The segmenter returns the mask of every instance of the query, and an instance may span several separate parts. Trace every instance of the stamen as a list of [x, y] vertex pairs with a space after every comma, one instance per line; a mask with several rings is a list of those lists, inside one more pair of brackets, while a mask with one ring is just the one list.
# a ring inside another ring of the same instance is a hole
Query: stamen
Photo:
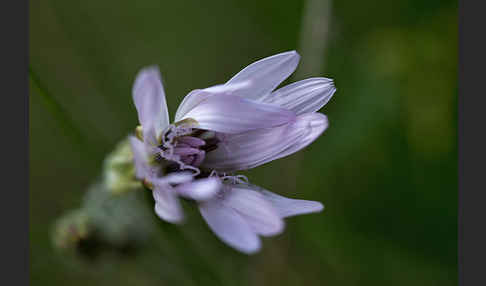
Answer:
[[205, 157], [205, 153], [207, 153], [203, 150], [200, 150], [198, 154], [195, 155], [195, 158], [193, 162], [192, 163], [193, 166], [199, 167], [203, 161]]
[[190, 147], [179, 147], [179, 145], [178, 145], [172, 150], [174, 150], [174, 154], [177, 155], [181, 156], [194, 155], [199, 153], [199, 149], [194, 148]]
[[[170, 170], [174, 171], [189, 170], [193, 171], [195, 176], [201, 175], [201, 171], [198, 167], [203, 163], [207, 152], [212, 151], [219, 147], [221, 140], [225, 138], [216, 132], [197, 129], [197, 122], [190, 120], [183, 120], [170, 125], [168, 127], [162, 134], [160, 141], [161, 143], [158, 147], [159, 156], [157, 158], [161, 160], [162, 158], [170, 162], [175, 163], [178, 168], [174, 169], [174, 165], [170, 165]], [[242, 180], [238, 177], [235, 177], [234, 182], [238, 182]]]
[[249, 184], [247, 183], [249, 183], [249, 179], [244, 175], [238, 175], [236, 176], [239, 181], [242, 182]]
[[160, 151], [160, 156], [166, 160], [174, 162], [178, 164], [180, 170], [190, 170], [194, 172], [192, 176], [196, 176], [200, 174], [199, 168], [192, 166], [188, 158], [185, 158], [186, 156], [195, 155], [197, 156], [200, 152], [200, 150], [182, 145], [182, 148], [177, 148], [176, 138], [179, 139], [183, 136], [188, 135], [192, 133], [192, 128], [184, 124], [176, 124], [178, 125], [173, 124], [169, 125], [168, 129], [164, 132], [161, 138], [162, 143], [159, 147]]
[[229, 181], [233, 184], [238, 184], [236, 183], [243, 184], [248, 184], [249, 182], [248, 178], [246, 176], [242, 175], [228, 175], [224, 174], [221, 178], [224, 181]]

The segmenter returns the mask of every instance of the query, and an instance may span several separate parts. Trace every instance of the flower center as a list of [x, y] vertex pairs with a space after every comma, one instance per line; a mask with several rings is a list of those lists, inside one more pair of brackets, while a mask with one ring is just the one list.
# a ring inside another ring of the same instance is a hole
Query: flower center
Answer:
[[187, 170], [193, 171], [195, 177], [201, 173], [199, 167], [203, 162], [207, 153], [216, 149], [221, 141], [217, 134], [215, 132], [198, 129], [184, 124], [178, 126], [173, 124], [162, 134], [160, 141], [161, 143], [158, 147], [160, 151], [157, 155], [156, 160], [160, 162], [165, 161], [166, 168], [165, 173]]

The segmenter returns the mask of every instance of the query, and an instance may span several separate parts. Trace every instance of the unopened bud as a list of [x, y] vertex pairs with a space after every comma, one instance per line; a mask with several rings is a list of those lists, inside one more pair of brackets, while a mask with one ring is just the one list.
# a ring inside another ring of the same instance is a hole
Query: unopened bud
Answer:
[[143, 130], [142, 125], [141, 127], [140, 125], [136, 127], [135, 130], [135, 136], [143, 142]]

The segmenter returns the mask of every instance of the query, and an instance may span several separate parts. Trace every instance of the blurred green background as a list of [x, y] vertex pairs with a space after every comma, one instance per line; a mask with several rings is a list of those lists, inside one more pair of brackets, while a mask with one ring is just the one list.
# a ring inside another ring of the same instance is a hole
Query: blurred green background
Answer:
[[[331, 9], [309, 9], [310, 5], [319, 5], [318, 1], [270, 0], [163, 1], [159, 0], [127, 1], [75, 1], [30, 1], [30, 65], [31, 69], [30, 102], [30, 277], [32, 285], [439, 285], [457, 285], [457, 112], [457, 1], [422, 0], [376, 1], [344, 0], [324, 3]], [[252, 256], [241, 254], [224, 245], [209, 230], [197, 212], [188, 210], [188, 223], [176, 231], [185, 238], [167, 238], [165, 231], [175, 233], [173, 228], [158, 223], [158, 230], [141, 249], [126, 256], [107, 251], [93, 260], [59, 253], [52, 245], [50, 234], [54, 221], [69, 210], [78, 208], [89, 185], [100, 175], [104, 156], [137, 125], [136, 112], [131, 99], [131, 86], [138, 70], [145, 65], [158, 64], [163, 75], [168, 104], [172, 116], [182, 98], [191, 90], [225, 82], [243, 67], [258, 59], [292, 49], [301, 53], [301, 63], [292, 81], [314, 76], [335, 78], [337, 93], [321, 111], [329, 117], [330, 127], [314, 144], [300, 152], [245, 173], [253, 183], [287, 196], [322, 201], [327, 208], [321, 213], [287, 219], [286, 231], [280, 236], [264, 239], [262, 252]], [[324, 30], [327, 21], [330, 31], [322, 38], [307, 29], [305, 23], [315, 23]], [[325, 42], [325, 49], [307, 53], [314, 45]]]

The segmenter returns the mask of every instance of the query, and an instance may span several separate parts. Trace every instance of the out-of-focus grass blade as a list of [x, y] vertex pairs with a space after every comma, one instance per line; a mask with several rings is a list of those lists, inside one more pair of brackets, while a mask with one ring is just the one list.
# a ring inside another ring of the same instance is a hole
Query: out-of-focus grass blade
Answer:
[[38, 95], [40, 95], [41, 100], [44, 106], [59, 124], [63, 132], [72, 142], [74, 144], [79, 147], [83, 147], [84, 140], [81, 132], [75, 125], [73, 121], [68, 114], [56, 100], [56, 99], [51, 96], [47, 89], [45, 85], [43, 85], [36, 73], [33, 70], [31, 66], [29, 66], [29, 79], [33, 86], [36, 90]]

